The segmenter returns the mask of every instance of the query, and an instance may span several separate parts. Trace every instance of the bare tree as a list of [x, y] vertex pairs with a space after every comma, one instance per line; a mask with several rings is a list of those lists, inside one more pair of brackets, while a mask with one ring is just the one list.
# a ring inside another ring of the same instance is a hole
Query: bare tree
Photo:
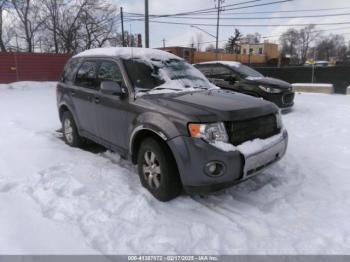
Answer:
[[295, 63], [299, 63], [299, 59], [298, 48], [300, 43], [299, 34], [298, 30], [291, 28], [293, 29], [288, 29], [280, 38], [281, 48], [281, 52], [282, 56], [290, 56], [292, 62]]
[[253, 33], [255, 34], [248, 34], [244, 37], [242, 39], [242, 43], [251, 44], [256, 44], [260, 43], [261, 37], [262, 36], [258, 33]]
[[299, 31], [299, 45], [300, 61], [303, 65], [306, 62], [310, 47], [313, 41], [314, 42], [316, 40], [319, 35], [319, 31], [315, 31], [315, 27], [314, 25], [310, 25], [304, 28]]
[[41, 8], [40, 1], [30, 0], [11, 0], [12, 5], [17, 14], [21, 26], [24, 32], [24, 37], [22, 38], [26, 41], [27, 47], [27, 52], [34, 52], [34, 38], [36, 34], [39, 30], [43, 23], [45, 19], [41, 17], [41, 13], [40, 12]]
[[3, 9], [5, 6], [6, 3], [7, 5], [7, 0], [0, 0], [0, 50], [1, 52], [5, 52], [7, 51], [5, 45], [3, 37]]
[[[93, 47], [101, 47], [111, 38], [113, 33], [116, 29], [117, 15], [117, 7], [105, 1], [99, 0], [89, 2], [82, 12], [81, 21], [82, 25], [82, 37], [85, 38], [85, 49], [89, 49]], [[130, 45], [132, 45], [135, 41], [131, 39], [134, 35], [130, 35]]]
[[[9, 1], [12, 6], [11, 14], [17, 20], [12, 25], [19, 40], [15, 43], [21, 47], [26, 46], [26, 51], [31, 52], [38, 50], [42, 52], [69, 53], [76, 53], [86, 49], [104, 46], [114, 44], [118, 45], [120, 36], [117, 32], [117, 7], [111, 0], [0, 0], [0, 2]], [[128, 34], [128, 42], [130, 46], [137, 46], [137, 36], [133, 34]], [[1, 36], [0, 46], [4, 42]], [[9, 29], [8, 32], [14, 32]]]
[[[124, 31], [124, 36], [127, 41], [124, 42], [127, 42], [127, 46], [135, 47], [139, 46], [138, 40], [139, 36], [139, 34], [132, 34], [127, 31]], [[111, 37], [108, 40], [108, 44], [111, 46], [121, 46], [123, 45], [122, 41], [122, 37], [121, 33], [113, 33]]]
[[215, 51], [216, 47], [215, 48], [214, 44], [211, 44], [207, 46], [205, 50], [207, 52], [211, 52]]
[[66, 53], [75, 53], [78, 51], [80, 43], [79, 42], [80, 35], [80, 31], [82, 24], [81, 18], [83, 13], [89, 2], [88, 0], [80, 0], [82, 1], [77, 0], [77, 1], [71, 3], [64, 6], [64, 10], [62, 10], [62, 13], [60, 25], [57, 30], [57, 32], [61, 40], [62, 47], [62, 51]]
[[45, 13], [47, 18], [44, 26], [45, 26], [46, 31], [47, 29], [51, 35], [52, 44], [51, 41], [49, 41], [48, 37], [42, 37], [46, 47], [49, 47], [49, 51], [53, 46], [55, 53], [59, 53], [59, 44], [58, 29], [60, 25], [60, 22], [62, 22], [61, 18], [62, 8], [65, 4], [64, 0], [42, 0], [43, 8], [43, 12]]
[[329, 61], [332, 57], [338, 60], [343, 60], [346, 58], [347, 52], [347, 45], [346, 47], [344, 36], [340, 35], [331, 35], [326, 37], [322, 37], [315, 47], [317, 55], [317, 59], [325, 60]]

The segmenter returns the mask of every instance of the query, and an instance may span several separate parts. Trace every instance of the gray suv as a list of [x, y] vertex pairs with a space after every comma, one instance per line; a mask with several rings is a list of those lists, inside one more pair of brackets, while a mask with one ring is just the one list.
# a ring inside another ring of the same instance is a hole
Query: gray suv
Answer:
[[194, 67], [178, 57], [159, 50], [136, 48], [99, 48], [85, 51], [71, 58], [65, 67], [61, 78], [57, 86], [57, 104], [65, 140], [68, 145], [75, 147], [81, 146], [86, 140], [91, 140], [115, 152], [137, 164], [141, 183], [159, 200], [168, 201], [178, 196], [183, 190], [190, 194], [204, 194], [228, 188], [259, 173], [282, 157], [286, 152], [288, 136], [282, 125], [281, 117], [277, 107], [272, 103], [245, 95], [226, 90], [222, 90], [212, 84]]

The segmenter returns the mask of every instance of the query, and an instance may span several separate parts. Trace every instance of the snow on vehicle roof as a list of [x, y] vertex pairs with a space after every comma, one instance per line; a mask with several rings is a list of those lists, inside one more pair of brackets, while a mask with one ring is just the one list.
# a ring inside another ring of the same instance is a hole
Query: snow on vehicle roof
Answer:
[[232, 61], [210, 61], [206, 62], [198, 63], [199, 64], [221, 64], [232, 67], [238, 67], [242, 64], [240, 62]]
[[73, 57], [81, 57], [104, 56], [109, 56], [120, 57], [125, 59], [138, 58], [143, 58], [154, 59], [165, 60], [174, 59], [183, 60], [183, 59], [170, 53], [161, 50], [145, 48], [129, 47], [109, 47], [105, 48], [99, 48], [91, 49], [81, 52]]

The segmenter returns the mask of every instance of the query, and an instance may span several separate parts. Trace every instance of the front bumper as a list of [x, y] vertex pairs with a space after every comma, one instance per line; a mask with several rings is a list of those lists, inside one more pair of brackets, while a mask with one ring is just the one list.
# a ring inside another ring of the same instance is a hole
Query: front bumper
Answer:
[[282, 109], [286, 108], [290, 108], [294, 105], [294, 101], [295, 93], [293, 92], [285, 92], [281, 93], [275, 94], [266, 93], [262, 94], [262, 95], [264, 99], [274, 103], [275, 104], [280, 108]]
[[[219, 191], [232, 186], [252, 177], [260, 173], [268, 167], [283, 157], [286, 151], [288, 140], [288, 133], [284, 130], [275, 140], [257, 151], [248, 153], [244, 152], [243, 153], [238, 150], [226, 152], [211, 145], [199, 139], [195, 139], [188, 137], [177, 137], [168, 141], [168, 144], [174, 154], [185, 191], [191, 194], [207, 194], [212, 192]], [[206, 164], [212, 161], [221, 162], [225, 167], [225, 171], [219, 176], [208, 176], [204, 170]]]

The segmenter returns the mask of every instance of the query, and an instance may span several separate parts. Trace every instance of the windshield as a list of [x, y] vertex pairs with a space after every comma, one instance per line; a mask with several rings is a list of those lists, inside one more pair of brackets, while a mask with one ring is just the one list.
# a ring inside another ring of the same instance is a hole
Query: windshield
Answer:
[[167, 61], [155, 60], [149, 60], [147, 61], [139, 59], [131, 59], [127, 60], [123, 60], [130, 79], [137, 92], [145, 92], [153, 90], [159, 90], [164, 89], [178, 91], [192, 91], [196, 89], [210, 89], [212, 86], [202, 73], [191, 65], [184, 61], [175, 59], [165, 60]]
[[257, 78], [265, 77], [262, 74], [253, 69], [249, 67], [244, 65], [240, 65], [239, 67], [235, 67], [235, 70], [245, 78], [250, 77], [259, 77]]

